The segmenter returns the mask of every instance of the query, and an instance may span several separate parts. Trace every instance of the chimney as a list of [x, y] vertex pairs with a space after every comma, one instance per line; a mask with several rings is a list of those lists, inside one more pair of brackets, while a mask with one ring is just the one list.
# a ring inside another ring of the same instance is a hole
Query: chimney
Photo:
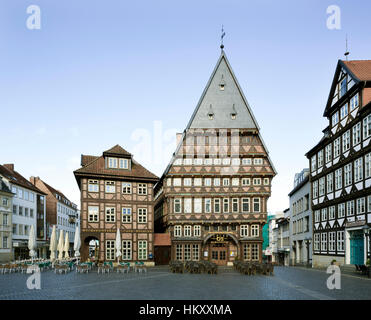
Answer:
[[176, 145], [178, 145], [180, 143], [182, 135], [182, 133], [176, 133]]
[[37, 181], [38, 181], [41, 179], [38, 177], [31, 176], [30, 178], [30, 182], [34, 185], [36, 186]]
[[4, 164], [3, 166], [12, 171], [14, 171], [14, 164]]

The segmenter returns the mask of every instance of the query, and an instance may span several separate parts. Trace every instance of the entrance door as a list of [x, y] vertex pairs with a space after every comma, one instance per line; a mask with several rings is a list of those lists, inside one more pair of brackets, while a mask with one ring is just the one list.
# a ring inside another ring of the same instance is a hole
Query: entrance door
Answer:
[[350, 250], [351, 248], [350, 254], [351, 254], [350, 258], [350, 263], [356, 265], [364, 265], [364, 240], [362, 232], [357, 232], [356, 234], [354, 231], [350, 238]]
[[218, 265], [226, 265], [227, 263], [227, 248], [225, 244], [219, 243], [215, 243], [217, 244], [211, 244], [210, 248], [211, 254], [211, 261], [217, 264]]

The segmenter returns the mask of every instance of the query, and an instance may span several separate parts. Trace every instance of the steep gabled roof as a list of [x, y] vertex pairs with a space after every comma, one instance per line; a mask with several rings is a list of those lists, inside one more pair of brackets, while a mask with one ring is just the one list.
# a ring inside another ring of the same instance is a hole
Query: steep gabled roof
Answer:
[[112, 155], [113, 156], [118, 156], [131, 157], [132, 155], [132, 154], [128, 152], [119, 145], [118, 144], [113, 147], [103, 152], [103, 155], [106, 156]]
[[71, 205], [69, 205], [65, 203], [64, 204], [73, 208], [72, 204], [75, 204], [67, 198], [62, 192], [54, 188], [48, 184], [43, 180], [40, 179], [41, 181], [50, 192], [53, 197], [60, 201], [60, 199], [57, 199], [56, 194], [58, 194], [61, 198], [66, 200], [70, 202]]
[[6, 193], [13, 194], [6, 184], [4, 182], [0, 176], [0, 191]]
[[40, 190], [35, 186], [28, 180], [21, 175], [16, 171], [6, 167], [2, 165], [0, 165], [0, 175], [1, 175], [8, 179], [12, 184], [17, 185], [43, 195], [47, 195], [45, 193]]

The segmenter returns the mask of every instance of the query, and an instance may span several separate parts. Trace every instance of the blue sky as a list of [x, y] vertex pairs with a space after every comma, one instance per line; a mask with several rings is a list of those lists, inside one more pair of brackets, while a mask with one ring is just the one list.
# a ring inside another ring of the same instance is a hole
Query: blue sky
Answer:
[[[16, 170], [27, 177], [36, 174], [63, 193], [79, 205], [79, 190], [72, 172], [79, 167], [81, 153], [96, 155], [118, 143], [133, 154], [136, 159], [157, 175], [161, 175], [174, 149], [174, 135], [185, 128], [220, 54], [220, 30], [223, 23], [226, 33], [224, 40], [226, 54], [261, 128], [261, 132], [278, 173], [273, 181], [272, 196], [267, 205], [272, 213], [288, 207], [288, 193], [292, 190], [294, 174], [309, 164], [304, 154], [317, 143], [327, 122], [322, 116], [337, 61], [342, 58], [345, 51], [345, 34], [349, 39], [350, 59], [371, 59], [371, 35], [369, 23], [370, 2], [358, 0], [350, 1], [321, 0], [301, 1], [230, 1], [84, 1], [41, 1], [3, 0], [0, 4], [0, 104], [1, 116], [0, 163], [15, 163]], [[41, 30], [30, 30], [25, 26], [28, 15], [26, 10], [29, 5], [38, 5], [41, 10]], [[325, 24], [328, 17], [326, 10], [329, 5], [338, 5], [341, 10], [341, 30], [329, 30]]]

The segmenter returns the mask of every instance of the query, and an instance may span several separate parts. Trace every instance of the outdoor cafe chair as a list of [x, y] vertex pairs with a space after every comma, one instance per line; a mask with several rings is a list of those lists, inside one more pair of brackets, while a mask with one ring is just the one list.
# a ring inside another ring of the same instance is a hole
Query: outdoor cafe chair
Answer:
[[147, 270], [143, 262], [139, 261], [141, 262], [135, 262], [134, 271], [137, 272], [143, 272], [141, 271], [147, 272]]

